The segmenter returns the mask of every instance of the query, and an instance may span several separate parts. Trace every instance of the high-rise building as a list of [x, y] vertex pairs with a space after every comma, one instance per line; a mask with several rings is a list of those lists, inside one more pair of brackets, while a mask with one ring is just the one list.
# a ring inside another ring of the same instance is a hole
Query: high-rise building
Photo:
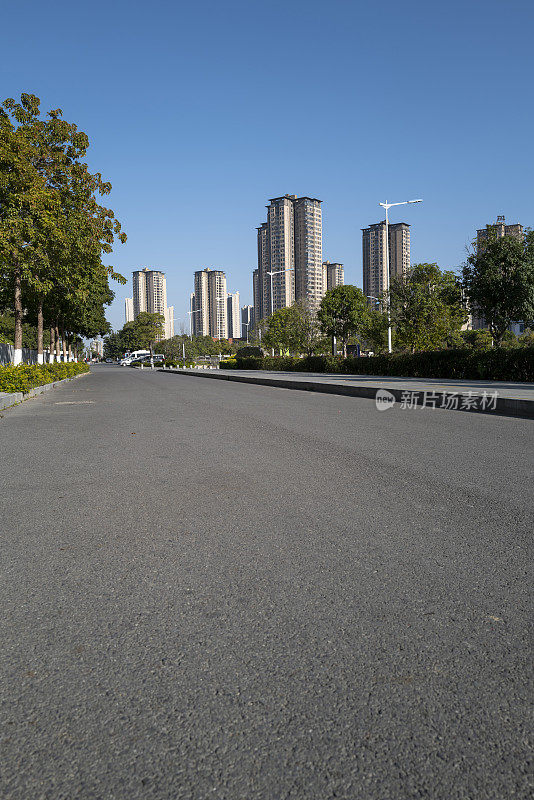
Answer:
[[[386, 232], [385, 220], [362, 229], [363, 269], [363, 292], [368, 297], [379, 297], [388, 287], [389, 282], [386, 275]], [[389, 234], [389, 269], [390, 279], [405, 276], [410, 266], [410, 226], [404, 222], [388, 224]]]
[[191, 297], [192, 309], [191, 307], [193, 321], [192, 328], [194, 335], [208, 335], [216, 339], [223, 339], [228, 338], [226, 277], [224, 271], [207, 269], [195, 271], [194, 284], [195, 290]]
[[267, 208], [267, 222], [258, 227], [258, 268], [253, 277], [255, 322], [277, 310], [291, 305], [296, 300], [307, 300], [317, 307], [323, 295], [322, 252], [322, 222], [321, 201], [314, 198], [286, 195], [271, 199]]
[[247, 338], [251, 331], [254, 324], [254, 307], [251, 305], [246, 305], [241, 308], [241, 338]]
[[161, 338], [171, 338], [174, 334], [174, 307], [167, 308], [166, 281], [165, 274], [158, 270], [152, 270], [147, 267], [133, 272], [133, 319], [136, 319], [139, 313], [145, 312], [153, 314], [158, 313], [164, 316], [164, 332]]
[[255, 322], [264, 318], [262, 292], [263, 284], [260, 278], [260, 269], [258, 268], [253, 271], [253, 295], [254, 317]]
[[476, 248], [478, 252], [487, 240], [491, 237], [501, 238], [505, 236], [513, 236], [519, 239], [523, 239], [524, 234], [524, 230], [522, 225], [518, 223], [509, 225], [505, 225], [505, 216], [498, 216], [496, 222], [489, 225], [486, 228], [477, 230]]
[[133, 298], [125, 298], [125, 323], [131, 322], [134, 320], [133, 305]]
[[323, 291], [325, 292], [344, 284], [344, 266], [340, 263], [333, 263], [326, 261], [322, 263], [323, 273]]
[[240, 296], [238, 291], [227, 295], [227, 334], [228, 338], [241, 338], [240, 304]]

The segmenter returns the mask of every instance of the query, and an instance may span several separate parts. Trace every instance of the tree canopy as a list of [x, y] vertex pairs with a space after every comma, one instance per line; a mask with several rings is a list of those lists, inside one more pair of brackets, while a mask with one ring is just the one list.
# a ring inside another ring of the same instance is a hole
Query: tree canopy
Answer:
[[462, 294], [462, 289], [459, 279], [453, 272], [441, 271], [435, 263], [415, 264], [406, 276], [392, 281], [390, 292], [391, 318], [395, 331], [395, 348], [413, 351], [429, 349], [437, 349], [446, 345], [446, 340], [454, 331], [458, 331], [468, 318]]
[[318, 319], [323, 333], [329, 336], [334, 336], [342, 341], [343, 353], [345, 356], [348, 339], [353, 336], [361, 340], [364, 336], [363, 332], [369, 320], [369, 311], [366, 299], [361, 289], [351, 285], [342, 285], [327, 291], [322, 300], [318, 312]]
[[463, 285], [471, 307], [482, 314], [497, 346], [501, 345], [505, 331], [513, 321], [534, 321], [534, 231], [527, 231], [523, 240], [510, 235], [499, 238], [489, 236], [487, 242], [475, 253], [471, 255], [463, 269]]
[[99, 173], [90, 173], [84, 160], [89, 146], [89, 138], [74, 125], [63, 120], [61, 109], [50, 110], [42, 119], [39, 97], [23, 93], [19, 103], [10, 97], [0, 105], [0, 305], [6, 306], [6, 296], [10, 295], [15, 322], [14, 339], [16, 353], [21, 349], [23, 317], [33, 318], [37, 324], [37, 349], [42, 354], [44, 323], [61, 332], [64, 345], [66, 336], [72, 339], [78, 334], [89, 336], [107, 332], [109, 328], [105, 320], [104, 308], [113, 298], [109, 278], [125, 283], [125, 279], [102, 261], [103, 255], [111, 253], [115, 239], [124, 242], [126, 237], [112, 210], [99, 204], [97, 197], [109, 194], [111, 187]]

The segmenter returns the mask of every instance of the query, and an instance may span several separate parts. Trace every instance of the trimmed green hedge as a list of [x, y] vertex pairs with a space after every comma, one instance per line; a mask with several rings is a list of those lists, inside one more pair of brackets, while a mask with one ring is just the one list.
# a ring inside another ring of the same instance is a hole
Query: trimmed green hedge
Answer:
[[27, 393], [32, 388], [75, 376], [89, 371], [88, 365], [84, 363], [60, 363], [53, 364], [8, 366], [0, 367], [0, 392], [10, 393], [15, 392]]
[[344, 359], [326, 356], [315, 356], [303, 358], [237, 358], [234, 363], [222, 362], [220, 367], [230, 369], [244, 369], [290, 371], [404, 377], [450, 379], [517, 381], [534, 382], [534, 347], [503, 349], [496, 348], [488, 351], [467, 349], [455, 350], [428, 351], [412, 354], [396, 354]]

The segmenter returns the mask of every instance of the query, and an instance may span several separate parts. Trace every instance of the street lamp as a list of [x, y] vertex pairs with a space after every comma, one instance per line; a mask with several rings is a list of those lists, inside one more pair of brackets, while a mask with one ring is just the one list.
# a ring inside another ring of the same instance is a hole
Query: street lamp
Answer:
[[251, 323], [248, 323], [242, 322], [241, 325], [246, 327], [247, 331], [246, 332], [246, 343], [248, 346], [249, 340], [249, 327]]
[[294, 268], [287, 268], [287, 269], [275, 271], [267, 271], [267, 273], [270, 277], [270, 288], [271, 310], [271, 316], [274, 312], [273, 297], [273, 275], [285, 274], [283, 273], [294, 271]]
[[389, 229], [389, 224], [388, 211], [390, 207], [423, 202], [422, 199], [414, 199], [416, 200], [405, 201], [394, 203], [380, 202], [379, 205], [385, 209], [385, 241], [386, 263], [386, 279], [387, 285], [386, 290], [388, 294], [388, 306], [387, 310], [388, 316], [388, 352], [392, 353], [392, 340], [391, 317], [391, 302], [389, 293], [390, 289], [389, 251], [389, 237], [388, 233]]

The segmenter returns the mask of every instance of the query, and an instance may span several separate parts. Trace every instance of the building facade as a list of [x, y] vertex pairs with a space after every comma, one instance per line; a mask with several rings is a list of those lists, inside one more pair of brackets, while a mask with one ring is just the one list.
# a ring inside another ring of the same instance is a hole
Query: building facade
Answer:
[[518, 223], [507, 225], [505, 223], [505, 216], [498, 216], [496, 222], [486, 226], [486, 228], [477, 230], [476, 248], [477, 254], [490, 237], [501, 238], [505, 236], [513, 236], [519, 239], [523, 239], [524, 235], [524, 230], [522, 225]]
[[[163, 272], [146, 267], [133, 272], [133, 294], [132, 303], [133, 319], [137, 318], [140, 313], [144, 312], [152, 314], [158, 313], [164, 316], [164, 333], [160, 338], [172, 338], [174, 334], [174, 307], [167, 307], [166, 279]], [[126, 301], [126, 316], [128, 314], [129, 297]]]
[[133, 298], [125, 298], [125, 323], [131, 322], [134, 320], [133, 305]]
[[344, 266], [340, 263], [333, 263], [326, 261], [322, 263], [323, 277], [323, 293], [344, 284]]
[[240, 301], [240, 296], [238, 291], [227, 295], [227, 334], [228, 338], [235, 338], [237, 339], [241, 337]]
[[286, 195], [270, 200], [267, 210], [267, 221], [257, 228], [258, 266], [253, 275], [254, 316], [256, 322], [280, 309], [291, 305], [297, 300], [307, 300], [317, 307], [324, 293], [322, 263], [322, 218], [321, 201], [315, 198]]
[[228, 339], [228, 326], [226, 276], [223, 271], [206, 268], [195, 272], [194, 285], [195, 290], [191, 297], [192, 330], [194, 335], [201, 336], [209, 335], [216, 339]]
[[241, 308], [241, 338], [246, 339], [251, 331], [254, 325], [254, 306], [250, 305], [246, 305]]
[[[386, 273], [386, 231], [385, 220], [362, 229], [363, 283], [363, 292], [369, 298], [377, 298], [387, 289], [389, 284]], [[410, 267], [410, 226], [404, 222], [388, 224], [389, 272], [390, 280], [407, 275]]]

